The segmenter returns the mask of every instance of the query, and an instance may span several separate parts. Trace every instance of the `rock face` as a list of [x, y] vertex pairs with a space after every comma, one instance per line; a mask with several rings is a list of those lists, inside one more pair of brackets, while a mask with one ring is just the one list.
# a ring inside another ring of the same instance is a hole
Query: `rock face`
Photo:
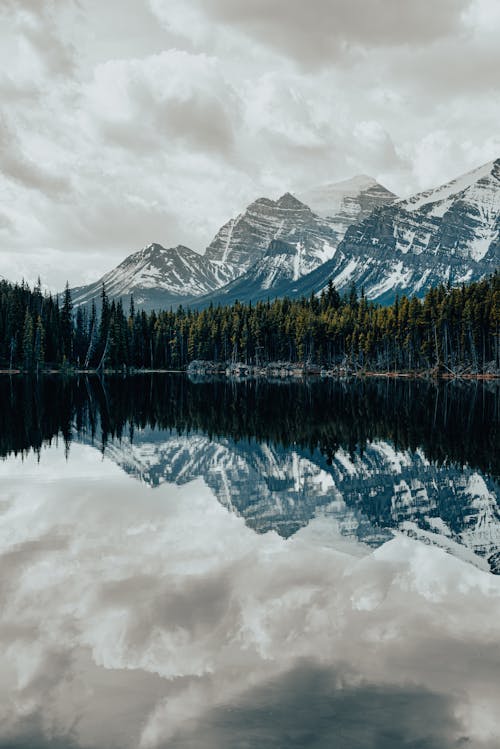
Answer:
[[332, 224], [313, 213], [310, 208], [289, 193], [285, 193], [278, 201], [262, 198], [251, 204], [246, 211], [223, 226], [206, 250], [205, 258], [223, 268], [235, 278], [247, 271], [255, 262], [260, 260], [273, 240], [280, 240], [296, 247], [294, 271], [298, 277], [306, 274], [322, 263], [332, 257], [340, 239]]

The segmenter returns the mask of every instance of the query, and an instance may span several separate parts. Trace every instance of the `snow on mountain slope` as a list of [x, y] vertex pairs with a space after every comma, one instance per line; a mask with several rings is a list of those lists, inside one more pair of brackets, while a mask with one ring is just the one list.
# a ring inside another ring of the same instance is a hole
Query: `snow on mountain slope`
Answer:
[[405, 207], [406, 210], [416, 210], [426, 205], [447, 200], [476, 184], [477, 181], [485, 178], [488, 180], [494, 167], [494, 162], [488, 162], [454, 179], [449, 182], [439, 186], [414, 195], [406, 199], [401, 199], [397, 201], [398, 205]]
[[[500, 159], [495, 162], [490, 162], [440, 187], [416, 195], [406, 200], [398, 202], [398, 206], [411, 213], [419, 211], [432, 218], [444, 219], [446, 225], [457, 219], [461, 221], [462, 234], [456, 237], [455, 251], [478, 261], [482, 260], [488, 252], [492, 244], [498, 241], [500, 228]], [[404, 237], [400, 246], [403, 251], [406, 244]]]
[[73, 300], [77, 307], [99, 297], [103, 283], [110, 298], [128, 297], [133, 293], [136, 303], [144, 306], [158, 298], [165, 300], [165, 304], [178, 302], [188, 295], [196, 296], [208, 292], [216, 287], [217, 281], [211, 265], [205, 262], [201, 255], [186, 247], [180, 246], [166, 249], [157, 244], [152, 244], [129, 256], [119, 265], [93, 284], [72, 290]]
[[243, 274], [221, 288], [193, 301], [199, 307], [206, 306], [210, 303], [219, 304], [232, 304], [236, 300], [243, 302], [257, 301], [288, 294], [303, 275], [303, 247], [301, 242], [292, 244], [276, 239], [271, 242], [264, 255], [258, 260]]
[[457, 284], [478, 280], [494, 272], [500, 264], [500, 158], [448, 184], [404, 200], [376, 209], [360, 223], [351, 225], [332, 259], [294, 284], [288, 292], [290, 296], [308, 295], [313, 291], [321, 291], [331, 279], [339, 290], [345, 290], [354, 282], [358, 288], [364, 287], [367, 297], [382, 303], [391, 303], [397, 294], [423, 296], [430, 287], [447, 282]]
[[296, 246], [301, 251], [296, 272], [302, 276], [333, 256], [340, 238], [331, 223], [322, 219], [312, 212], [310, 208], [287, 192], [275, 201], [263, 197], [253, 203], [241, 214], [224, 225], [207, 248], [205, 254], [206, 259], [231, 275], [231, 280], [241, 275], [254, 263], [261, 259], [272, 240], [280, 240]]

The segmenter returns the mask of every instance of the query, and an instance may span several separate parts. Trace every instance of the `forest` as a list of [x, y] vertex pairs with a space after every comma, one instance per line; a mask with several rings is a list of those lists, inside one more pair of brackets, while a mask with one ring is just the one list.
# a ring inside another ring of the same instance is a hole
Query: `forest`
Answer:
[[354, 287], [342, 297], [331, 283], [321, 294], [295, 300], [286, 298], [252, 304], [235, 303], [230, 306], [210, 306], [203, 310], [180, 308], [148, 313], [135, 308], [133, 296], [124, 308], [122, 301], [110, 300], [104, 286], [99, 304], [74, 309], [69, 288], [60, 297], [42, 292], [40, 282], [33, 289], [27, 283], [15, 284], [0, 280], [0, 368], [38, 374], [48, 369], [103, 371], [154, 369], [181, 370], [198, 360], [226, 363], [237, 362], [262, 366], [270, 362], [292, 362], [304, 367], [309, 364], [352, 372], [429, 372], [460, 374], [498, 374], [500, 370], [500, 276], [498, 272], [487, 279], [457, 287], [442, 285], [429, 291], [423, 299], [400, 297], [390, 306], [381, 306], [371, 302]]

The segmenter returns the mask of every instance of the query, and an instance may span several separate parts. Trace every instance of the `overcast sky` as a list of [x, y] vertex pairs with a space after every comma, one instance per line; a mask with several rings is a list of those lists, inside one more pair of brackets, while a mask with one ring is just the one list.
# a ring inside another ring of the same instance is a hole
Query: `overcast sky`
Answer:
[[167, 247], [182, 243], [202, 252], [220, 225], [258, 196], [274, 196], [362, 173], [370, 174], [401, 195], [432, 186], [500, 155], [500, 2], [492, 0], [164, 0], [0, 0], [0, 275], [13, 280], [41, 278], [51, 289], [93, 280], [135, 250], [155, 240]]

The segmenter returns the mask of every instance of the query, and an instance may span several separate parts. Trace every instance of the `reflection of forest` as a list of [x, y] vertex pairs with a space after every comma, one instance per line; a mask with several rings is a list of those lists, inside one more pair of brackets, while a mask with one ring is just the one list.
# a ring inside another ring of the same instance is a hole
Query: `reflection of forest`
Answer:
[[193, 383], [184, 375], [162, 375], [110, 377], [104, 381], [89, 377], [71, 379], [55, 376], [34, 381], [20, 377], [0, 377], [0, 456], [40, 448], [44, 442], [60, 436], [68, 445], [76, 433], [83, 432], [104, 445], [109, 438], [133, 433], [136, 428], [148, 427], [185, 433], [200, 431], [210, 436], [226, 436], [235, 440], [254, 439], [288, 446], [294, 444], [302, 448], [319, 449], [330, 460], [340, 445], [351, 452], [363, 451], [368, 441], [387, 438], [398, 448], [422, 449], [429, 460], [470, 465], [496, 477], [500, 475], [499, 439], [500, 387], [496, 382], [479, 383], [449, 382], [436, 384], [420, 380], [312, 381], [305, 383], [275, 383], [264, 381], [232, 382], [227, 380]]

